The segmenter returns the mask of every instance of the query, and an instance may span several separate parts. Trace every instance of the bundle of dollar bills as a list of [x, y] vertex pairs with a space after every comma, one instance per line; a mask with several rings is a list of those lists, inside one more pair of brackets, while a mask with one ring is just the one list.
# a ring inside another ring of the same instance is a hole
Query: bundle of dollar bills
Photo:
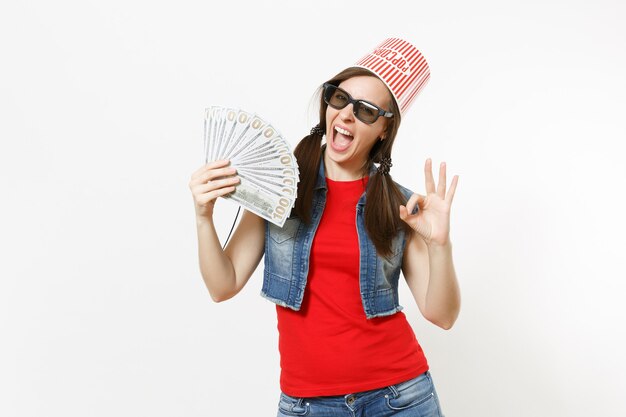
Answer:
[[297, 196], [297, 185], [299, 181], [299, 173], [296, 159], [287, 141], [275, 127], [259, 116], [242, 110], [217, 106], [212, 106], [205, 110], [204, 142], [205, 163], [225, 159], [230, 160], [230, 166], [235, 167], [241, 180], [233, 192], [224, 196], [224, 198], [231, 199], [255, 214], [281, 227], [289, 216]]

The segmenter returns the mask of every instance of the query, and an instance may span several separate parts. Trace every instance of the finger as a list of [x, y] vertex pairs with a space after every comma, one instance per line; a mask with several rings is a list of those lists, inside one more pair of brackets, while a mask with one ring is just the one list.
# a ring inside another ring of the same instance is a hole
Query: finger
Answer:
[[424, 170], [425, 172], [425, 179], [426, 189], [427, 193], [434, 193], [435, 191], [435, 184], [434, 179], [432, 173], [432, 161], [429, 157], [426, 161]]
[[230, 161], [229, 159], [219, 159], [221, 160], [210, 161], [206, 164], [207, 168], [212, 169], [222, 167], [227, 165], [231, 162]]
[[213, 169], [208, 171], [200, 177], [199, 177], [202, 182], [212, 181], [219, 178], [234, 175], [237, 171], [235, 167], [226, 167], [222, 168]]
[[207, 171], [212, 169], [219, 168], [226, 166], [231, 162], [228, 160], [218, 160], [216, 161], [212, 161], [205, 164], [198, 169], [193, 173], [191, 178], [193, 179], [201, 175]]
[[223, 177], [229, 177], [236, 174], [236, 168], [232, 167], [226, 167], [207, 171], [191, 179], [189, 183], [189, 187], [192, 188], [196, 185], [201, 184], [205, 184], [215, 179]]
[[458, 182], [459, 175], [455, 175], [452, 180], [450, 188], [446, 197], [446, 201], [451, 205], [455, 192]]
[[415, 207], [418, 203], [420, 196], [419, 194], [415, 193], [409, 198], [409, 199], [406, 204], [406, 208], [407, 212], [412, 214], [415, 208]]
[[241, 182], [239, 177], [230, 177], [218, 180], [210, 181], [204, 184], [200, 184], [197, 189], [198, 192], [203, 194], [209, 192], [222, 188], [232, 186]]
[[220, 168], [208, 170], [190, 181], [190, 187], [197, 184], [203, 184], [208, 182], [217, 178], [229, 176], [233, 175], [237, 172], [235, 167], [226, 167], [224, 168]]
[[407, 218], [408, 214], [407, 208], [403, 205], [400, 205], [399, 208], [399, 212], [401, 220], [403, 220], [403, 221]]
[[194, 189], [193, 194], [197, 202], [206, 204], [208, 202], [215, 199], [220, 196], [234, 191], [241, 181], [238, 177], [234, 177], [205, 184], [197, 185]]
[[439, 182], [437, 188], [437, 194], [442, 198], [440, 199], [445, 199], [446, 185], [446, 166], [445, 162], [440, 163], [439, 174]]
[[207, 202], [213, 200], [230, 193], [234, 192], [236, 188], [235, 186], [229, 186], [231, 187], [226, 187], [215, 190], [207, 194], [207, 198], [208, 196]]

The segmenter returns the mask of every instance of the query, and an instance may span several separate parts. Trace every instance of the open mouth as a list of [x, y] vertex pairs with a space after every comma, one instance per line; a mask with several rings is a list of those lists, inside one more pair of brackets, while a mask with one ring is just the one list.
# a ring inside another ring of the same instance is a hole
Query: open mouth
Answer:
[[345, 129], [338, 126], [334, 126], [333, 135], [331, 145], [333, 149], [339, 152], [345, 151], [351, 144], [354, 138], [352, 133]]

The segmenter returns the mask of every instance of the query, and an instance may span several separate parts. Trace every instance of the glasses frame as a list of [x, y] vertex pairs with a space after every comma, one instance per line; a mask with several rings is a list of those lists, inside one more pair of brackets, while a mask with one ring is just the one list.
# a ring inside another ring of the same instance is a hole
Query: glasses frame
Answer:
[[[336, 85], [329, 83], [323, 83], [324, 92], [323, 90], [323, 96], [325, 103], [335, 109], [340, 110], [346, 107], [350, 104], [354, 105], [353, 106], [353, 113], [356, 118], [362, 122], [368, 124], [372, 124], [376, 122], [380, 116], [390, 118], [394, 116], [393, 112], [389, 112], [374, 104], [366, 100], [352, 98], [350, 94]], [[340, 91], [346, 95], [348, 101], [344, 106], [338, 107], [330, 103], [327, 97], [328, 88], [332, 88]], [[362, 104], [365, 104], [372, 107], [378, 111], [374, 120], [370, 122], [362, 119], [358, 116], [357, 112]]]

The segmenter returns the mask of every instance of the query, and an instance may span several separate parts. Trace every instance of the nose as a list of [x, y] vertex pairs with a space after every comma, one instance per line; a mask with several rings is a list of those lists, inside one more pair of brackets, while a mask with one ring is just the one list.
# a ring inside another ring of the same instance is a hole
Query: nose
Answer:
[[353, 105], [354, 104], [350, 103], [340, 111], [340, 117], [342, 121], [352, 121], [354, 120]]

